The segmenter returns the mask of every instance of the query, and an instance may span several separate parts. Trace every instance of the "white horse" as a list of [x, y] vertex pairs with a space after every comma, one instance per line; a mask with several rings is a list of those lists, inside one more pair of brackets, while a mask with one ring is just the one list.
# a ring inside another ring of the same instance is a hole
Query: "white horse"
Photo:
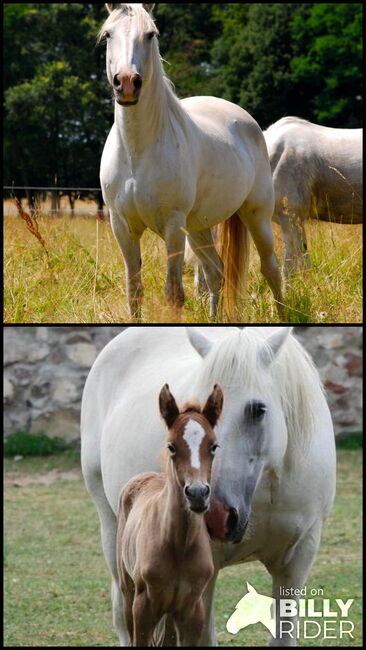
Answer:
[[[134, 327], [126, 329], [106, 346], [95, 362], [87, 379], [82, 400], [81, 433], [82, 468], [85, 481], [99, 514], [104, 555], [112, 576], [112, 594], [114, 622], [122, 646], [129, 642], [122, 614], [122, 596], [119, 589], [116, 561], [116, 515], [119, 492], [129, 479], [138, 473], [159, 470], [159, 454], [166, 436], [156, 401], [161, 387], [167, 381], [178, 401], [196, 398], [204, 404], [215, 382], [220, 384], [224, 395], [224, 406], [216, 432], [219, 445], [212, 468], [212, 501], [206, 523], [211, 536], [215, 570], [213, 578], [205, 594], [207, 616], [202, 645], [215, 645], [213, 597], [217, 573], [223, 566], [259, 559], [273, 576], [273, 597], [278, 599], [280, 588], [302, 588], [318, 549], [323, 521], [332, 506], [335, 488], [335, 445], [331, 419], [317, 371], [306, 352], [290, 332], [291, 328], [177, 327]], [[275, 638], [274, 645], [290, 643], [289, 639]]]
[[307, 217], [333, 222], [348, 224], [358, 224], [362, 222], [362, 129], [340, 129], [321, 126], [296, 117], [285, 117], [270, 126], [264, 133], [269, 154], [275, 192], [275, 205], [274, 220], [280, 223], [284, 245], [284, 270], [287, 278], [295, 268], [309, 265], [305, 227], [305, 221]]
[[[248, 228], [261, 258], [261, 269], [271, 288], [282, 316], [281, 278], [273, 246], [272, 217], [274, 201], [273, 188], [267, 151], [262, 132], [253, 118], [241, 108], [227, 101], [212, 97], [194, 97], [179, 101], [164, 73], [157, 42], [157, 29], [150, 14], [153, 5], [131, 4], [107, 4], [110, 14], [100, 31], [100, 37], [107, 40], [106, 62], [107, 74], [115, 98], [115, 121], [106, 142], [102, 156], [100, 177], [104, 200], [109, 209], [112, 228], [124, 258], [130, 311], [133, 317], [140, 318], [142, 298], [140, 239], [146, 227], [165, 239], [168, 257], [167, 266], [166, 296], [170, 304], [181, 306], [184, 299], [182, 276], [185, 234], [202, 264], [210, 293], [211, 316], [215, 316], [224, 273], [229, 309], [238, 293], [244, 289], [249, 251]], [[211, 238], [211, 227], [223, 222], [218, 244], [221, 260]]]

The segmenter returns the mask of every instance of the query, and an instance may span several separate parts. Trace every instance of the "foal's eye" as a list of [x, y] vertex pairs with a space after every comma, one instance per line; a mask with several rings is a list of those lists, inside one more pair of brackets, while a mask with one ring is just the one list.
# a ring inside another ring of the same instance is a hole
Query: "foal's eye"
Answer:
[[263, 418], [268, 408], [262, 403], [258, 401], [252, 401], [246, 405], [245, 410], [245, 420], [253, 422], [251, 423], [256, 423], [260, 422]]
[[167, 449], [168, 449], [172, 457], [173, 456], [176, 454], [176, 449], [174, 444], [170, 443], [167, 444]]
[[214, 455], [217, 449], [220, 445], [217, 443], [213, 443], [211, 446], [210, 450], [212, 455]]

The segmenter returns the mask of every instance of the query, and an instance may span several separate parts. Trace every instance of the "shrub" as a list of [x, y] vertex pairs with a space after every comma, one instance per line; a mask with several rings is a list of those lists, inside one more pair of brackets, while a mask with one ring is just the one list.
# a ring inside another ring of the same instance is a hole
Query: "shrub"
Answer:
[[363, 444], [363, 437], [361, 432], [354, 432], [356, 433], [351, 433], [339, 436], [336, 440], [336, 447], [344, 449], [358, 449], [362, 448]]
[[56, 453], [65, 449], [67, 446], [64, 441], [58, 438], [51, 438], [43, 433], [32, 434], [24, 431], [18, 431], [6, 437], [4, 441], [4, 456], [9, 457], [17, 455], [26, 456], [42, 456]]

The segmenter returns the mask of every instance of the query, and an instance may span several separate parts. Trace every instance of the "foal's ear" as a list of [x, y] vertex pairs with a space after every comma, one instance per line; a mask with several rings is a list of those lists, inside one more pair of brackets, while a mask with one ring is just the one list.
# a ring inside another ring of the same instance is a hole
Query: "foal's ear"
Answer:
[[206, 404], [203, 409], [202, 412], [213, 428], [215, 426], [218, 420], [222, 411], [223, 405], [223, 393], [221, 387], [217, 384], [215, 384], [213, 391], [207, 400]]
[[168, 384], [165, 384], [160, 393], [159, 398], [159, 402], [160, 412], [167, 425], [168, 429], [170, 429], [174, 423], [176, 419], [179, 414], [179, 410], [175, 401], [174, 397], [170, 392]]

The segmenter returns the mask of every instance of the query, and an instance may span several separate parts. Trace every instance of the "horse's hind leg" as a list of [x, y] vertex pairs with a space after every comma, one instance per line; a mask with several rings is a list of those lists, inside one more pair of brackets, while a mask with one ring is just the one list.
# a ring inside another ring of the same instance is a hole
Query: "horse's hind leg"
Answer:
[[199, 259], [202, 265], [206, 281], [209, 288], [210, 296], [210, 316], [213, 317], [216, 315], [220, 292], [223, 285], [223, 264], [217, 252], [213, 241], [212, 232], [209, 228], [205, 230], [190, 232], [188, 238], [191, 247], [193, 251]]
[[166, 243], [167, 255], [167, 277], [165, 289], [166, 298], [169, 305], [176, 307], [182, 307], [184, 300], [184, 293], [182, 280], [185, 245], [185, 227], [186, 219], [184, 214], [177, 213], [167, 218], [164, 234], [164, 238]]
[[308, 269], [310, 265], [305, 228], [305, 219], [301, 212], [297, 212], [291, 211], [287, 208], [281, 208], [278, 212], [283, 241], [283, 265], [284, 275], [287, 281], [293, 272], [299, 268]]
[[137, 320], [141, 320], [141, 313], [143, 294], [143, 289], [141, 279], [141, 262], [140, 239], [142, 233], [132, 236], [126, 225], [119, 216], [111, 212], [111, 223], [113, 232], [122, 253], [125, 262], [127, 291], [129, 306], [131, 317]]
[[249, 230], [259, 254], [261, 262], [261, 271], [268, 283], [276, 300], [278, 312], [281, 319], [285, 317], [283, 303], [281, 274], [278, 264], [277, 257], [274, 250], [274, 241], [271, 218], [272, 216], [271, 210], [265, 214], [263, 208], [251, 208], [245, 204], [237, 212]]
[[[296, 632], [297, 624], [297, 616], [280, 617], [280, 608], [279, 604], [281, 597], [284, 598], [285, 590], [291, 588], [300, 590], [304, 585], [312, 565], [318, 549], [320, 541], [322, 525], [322, 521], [317, 521], [305, 535], [287, 551], [285, 556], [278, 559], [275, 563], [266, 565], [269, 572], [271, 573], [273, 581], [273, 590], [272, 594], [276, 601], [276, 638], [271, 638], [269, 645], [274, 646], [297, 646]], [[295, 600], [297, 605], [299, 597], [291, 594], [291, 599]]]

